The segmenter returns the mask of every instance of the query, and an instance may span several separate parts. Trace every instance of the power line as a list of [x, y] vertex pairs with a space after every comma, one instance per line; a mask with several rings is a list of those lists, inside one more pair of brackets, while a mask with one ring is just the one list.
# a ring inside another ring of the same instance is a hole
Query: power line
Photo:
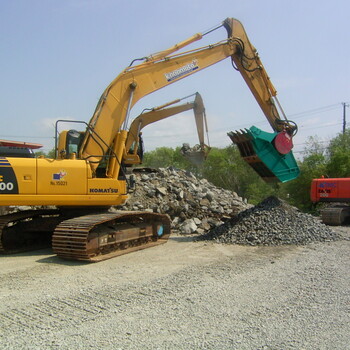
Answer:
[[340, 125], [343, 123], [341, 122], [337, 122], [339, 123], [334, 123], [330, 124], [328, 123], [321, 125], [319, 125], [315, 127], [316, 126], [312, 126], [302, 127], [304, 128], [302, 130], [317, 129], [326, 127], [330, 127]]
[[[316, 114], [323, 113], [338, 109], [341, 105], [341, 103], [337, 103], [335, 104], [329, 105], [312, 109], [311, 110], [307, 110], [303, 112], [300, 112], [292, 114], [288, 114], [288, 118], [298, 119], [307, 116], [311, 116]], [[226, 127], [229, 128], [233, 128], [238, 129], [247, 127], [246, 126], [246, 124], [241, 124], [239, 125]], [[255, 124], [253, 125], [259, 125], [263, 124], [267, 122], [266, 120], [260, 120], [258, 121], [253, 121], [251, 122]], [[217, 131], [224, 130], [227, 128], [221, 128], [217, 129], [212, 130]]]
[[327, 112], [331, 110], [338, 109], [336, 108], [340, 107], [340, 103], [336, 103], [338, 104], [334, 104], [326, 106], [316, 108], [302, 112], [294, 113], [295, 114], [290, 114], [289, 117], [297, 117], [297, 118], [301, 117], [306, 114], [309, 115], [311, 115], [319, 113]]
[[[308, 142], [304, 142], [302, 143], [294, 144], [294, 146], [302, 146], [308, 144]], [[319, 141], [318, 139], [317, 143], [329, 143], [330, 141], [329, 140]]]

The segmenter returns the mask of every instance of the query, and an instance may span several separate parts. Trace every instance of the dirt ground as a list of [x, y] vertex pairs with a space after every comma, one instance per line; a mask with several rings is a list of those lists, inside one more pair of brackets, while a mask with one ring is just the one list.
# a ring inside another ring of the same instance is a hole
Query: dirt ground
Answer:
[[350, 227], [337, 228], [345, 238], [338, 241], [301, 246], [255, 247], [217, 244], [210, 242], [194, 242], [191, 237], [172, 236], [167, 244], [115, 258], [100, 263], [90, 264], [60, 260], [49, 249], [8, 256], [0, 256], [0, 349], [206, 349], [349, 349], [350, 339], [350, 261], [349, 257], [350, 239]]

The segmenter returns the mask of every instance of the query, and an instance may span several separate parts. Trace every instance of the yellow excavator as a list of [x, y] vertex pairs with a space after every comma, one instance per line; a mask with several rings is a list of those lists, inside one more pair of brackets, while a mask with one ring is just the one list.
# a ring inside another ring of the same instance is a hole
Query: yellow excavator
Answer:
[[[286, 118], [276, 98], [276, 92], [261, 62], [256, 50], [250, 42], [241, 23], [234, 18], [227, 18], [218, 26], [204, 33], [199, 33], [165, 50], [134, 61], [115, 78], [103, 93], [84, 133], [71, 131], [61, 134], [56, 144], [56, 159], [42, 157], [32, 158], [0, 156], [0, 205], [53, 206], [58, 209], [31, 210], [0, 216], [0, 251], [5, 252], [35, 243], [41, 231], [53, 232], [52, 239], [53, 251], [60, 257], [73, 260], [98, 261], [166, 242], [170, 234], [170, 221], [166, 215], [146, 212], [125, 212], [111, 213], [106, 210], [111, 206], [122, 205], [127, 199], [131, 181], [126, 177], [125, 167], [140, 163], [140, 124], [130, 122], [131, 109], [142, 97], [187, 77], [227, 58], [231, 58], [233, 67], [240, 72], [273, 129], [273, 133], [266, 133], [255, 127], [248, 129], [229, 133], [230, 138], [239, 147], [242, 157], [267, 181], [288, 181], [298, 176], [299, 171], [291, 150], [293, 146], [292, 139], [297, 129], [295, 124]], [[228, 37], [220, 42], [186, 51], [179, 51], [220, 27], [226, 28]], [[278, 109], [282, 112], [283, 118], [279, 115]]]
[[[135, 185], [134, 174], [126, 169], [132, 165], [141, 163], [143, 156], [143, 143], [141, 135], [141, 129], [150, 124], [192, 109], [193, 111], [198, 134], [199, 144], [184, 151], [183, 155], [196, 165], [203, 164], [211, 148], [204, 142], [204, 125], [207, 136], [207, 144], [209, 140], [205, 110], [201, 94], [197, 93], [167, 103], [151, 109], [146, 109], [137, 117], [133, 121], [130, 126], [127, 139], [125, 144], [128, 151], [122, 170], [128, 185], [128, 191], [132, 192]], [[1, 227], [0, 236], [0, 253], [6, 253], [24, 251], [48, 246], [50, 242], [52, 231], [59, 222], [75, 215], [80, 212], [97, 211], [96, 207], [80, 209], [73, 207], [65, 208], [60, 206], [59, 210], [36, 210], [21, 212], [17, 212], [7, 215], [0, 216]], [[86, 131], [78, 131], [74, 129], [58, 132], [58, 126], [62, 123], [73, 123], [86, 125], [84, 121], [58, 120], [55, 128], [56, 134], [55, 143], [56, 159], [75, 159], [81, 141]], [[0, 140], [0, 155], [15, 158], [36, 158], [33, 149], [43, 148], [43, 145], [24, 142]], [[95, 257], [93, 261], [98, 261], [119, 254], [125, 254], [133, 249], [125, 247], [117, 253]], [[195, 95], [194, 101], [181, 104], [178, 103]], [[169, 224], [166, 216], [158, 215], [165, 223]], [[1, 207], [0, 215], [10, 209], [6, 207]], [[164, 242], [164, 235], [158, 243]], [[140, 171], [140, 169], [131, 169], [135, 171]], [[109, 209], [103, 207], [99, 210]], [[152, 246], [148, 243], [145, 247]]]

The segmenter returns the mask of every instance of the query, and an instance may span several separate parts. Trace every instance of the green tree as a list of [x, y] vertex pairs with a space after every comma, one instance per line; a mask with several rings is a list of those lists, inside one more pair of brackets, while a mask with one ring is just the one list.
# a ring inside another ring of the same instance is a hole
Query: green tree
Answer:
[[236, 146], [231, 145], [225, 148], [212, 148], [206, 160], [201, 166], [197, 166], [188, 161], [180, 152], [180, 148], [174, 149], [163, 147], [150, 152], [145, 153], [143, 165], [150, 167], [165, 167], [172, 166], [190, 171], [198, 177], [203, 177], [215, 185], [219, 187], [233, 191], [242, 197], [248, 199], [251, 203], [256, 204], [269, 195], [277, 193], [277, 189], [274, 187], [265, 183], [246, 163], [241, 157]]
[[190, 170], [192, 167], [191, 163], [185, 158], [181, 154], [179, 147], [175, 149], [167, 147], [161, 147], [149, 152], [144, 153], [143, 165], [148, 167], [159, 168], [172, 166], [178, 168]]
[[305, 148], [305, 153], [306, 155], [303, 160], [299, 163], [300, 171], [300, 175], [298, 178], [283, 185], [283, 190], [286, 196], [288, 197], [291, 204], [296, 206], [302, 210], [311, 211], [313, 208], [310, 198], [310, 193], [311, 183], [314, 178], [318, 178], [325, 174], [327, 163], [327, 158], [325, 154], [325, 149], [316, 137], [310, 137]]
[[232, 190], [237, 188], [237, 182], [238, 178], [235, 174], [235, 170], [236, 166], [235, 161], [235, 155], [231, 148], [227, 148], [223, 149], [216, 148], [212, 148], [204, 164], [203, 169], [203, 176], [215, 185], [223, 188]]
[[54, 148], [52, 149], [48, 152], [47, 153], [43, 151], [40, 150], [35, 152], [35, 156], [37, 157], [42, 156], [49, 158], [55, 158], [55, 150]]
[[326, 175], [329, 177], [350, 177], [350, 130], [346, 130], [344, 134], [343, 133], [339, 134], [331, 140], [327, 150], [328, 162], [326, 169]]
[[144, 153], [143, 164], [144, 166], [157, 168], [162, 167], [167, 167], [173, 164], [174, 149], [166, 147], [162, 147], [149, 152]]
[[38, 150], [40, 151], [35, 151], [34, 153], [36, 157], [43, 156], [47, 157], [46, 156], [46, 153], [44, 151]]

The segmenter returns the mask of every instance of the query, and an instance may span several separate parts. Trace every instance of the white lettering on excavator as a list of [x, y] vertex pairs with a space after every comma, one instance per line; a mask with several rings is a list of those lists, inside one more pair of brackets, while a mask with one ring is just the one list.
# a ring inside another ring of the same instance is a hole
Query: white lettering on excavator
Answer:
[[172, 81], [195, 70], [199, 68], [198, 63], [197, 65], [197, 60], [193, 60], [192, 62], [180, 68], [168, 73], [165, 73], [165, 76], [168, 82]]
[[92, 193], [118, 193], [118, 189], [112, 188], [90, 188], [89, 192]]
[[14, 187], [14, 184], [11, 182], [6, 183], [4, 182], [0, 182], [0, 191], [6, 191], [4, 190], [11, 191], [12, 191]]

